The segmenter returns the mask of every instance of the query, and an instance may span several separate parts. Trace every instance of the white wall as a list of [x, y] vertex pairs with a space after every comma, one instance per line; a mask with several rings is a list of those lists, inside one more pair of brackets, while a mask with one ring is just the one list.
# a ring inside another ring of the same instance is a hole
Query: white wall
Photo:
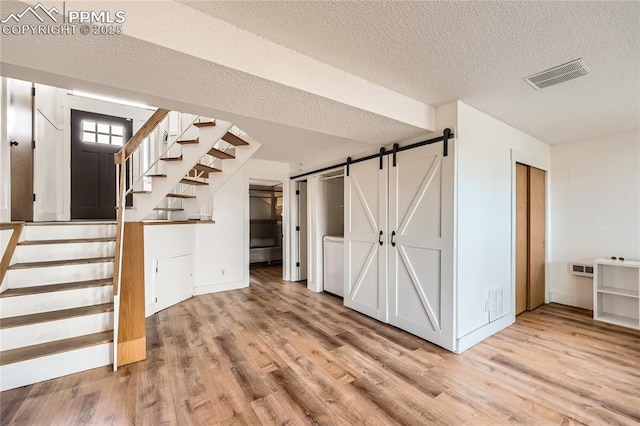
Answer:
[[[287, 233], [289, 217], [288, 207], [289, 203], [289, 181], [288, 177], [289, 165], [285, 163], [250, 159], [214, 194], [214, 212], [213, 217], [216, 223], [210, 227], [200, 227], [196, 228], [195, 273], [195, 294], [200, 294], [249, 286], [249, 180], [283, 181], [284, 216], [283, 232]], [[286, 271], [287, 267], [289, 244], [286, 234], [283, 243], [285, 252], [283, 270]]]
[[567, 274], [567, 261], [585, 259], [591, 260], [600, 257], [621, 256], [627, 259], [640, 260], [640, 134], [636, 132], [602, 137], [553, 145], [551, 149], [552, 178], [551, 183], [551, 221], [554, 227], [551, 237], [550, 288], [552, 301], [592, 310], [593, 279]]
[[[514, 258], [512, 254], [514, 245], [514, 176], [516, 161], [549, 170], [550, 160], [550, 146], [459, 101], [457, 107], [456, 139], [457, 157], [456, 163], [457, 195], [457, 230], [456, 237], [457, 263], [456, 267], [458, 320], [457, 325], [458, 344], [461, 351], [487, 336], [509, 325], [515, 320], [514, 307]], [[503, 316], [490, 324], [485, 304], [491, 289], [503, 289]], [[451, 105], [444, 109], [450, 114]]]

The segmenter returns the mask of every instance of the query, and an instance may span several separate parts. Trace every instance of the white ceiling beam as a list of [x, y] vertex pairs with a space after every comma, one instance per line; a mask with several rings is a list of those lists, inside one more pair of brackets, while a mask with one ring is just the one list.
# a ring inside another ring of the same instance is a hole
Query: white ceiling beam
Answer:
[[[125, 32], [127, 36], [135, 38], [177, 51], [214, 63], [331, 100], [423, 129], [431, 131], [435, 130], [435, 109], [429, 105], [388, 89], [255, 35], [249, 32], [180, 4], [165, 1], [161, 2], [109, 2], [108, 6], [112, 11], [120, 8], [126, 12]], [[70, 2], [75, 8], [82, 3]], [[86, 8], [92, 8], [91, 3], [86, 3]]]

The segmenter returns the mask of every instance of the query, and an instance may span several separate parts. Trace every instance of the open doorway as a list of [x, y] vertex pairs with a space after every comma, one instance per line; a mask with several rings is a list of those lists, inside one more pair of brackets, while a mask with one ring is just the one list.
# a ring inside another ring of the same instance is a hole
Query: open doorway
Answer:
[[323, 291], [342, 297], [344, 293], [344, 182], [344, 176], [342, 171], [320, 177], [322, 195], [322, 220], [319, 224], [318, 232], [322, 237], [322, 275]]
[[[297, 281], [306, 278], [307, 288], [312, 291], [319, 292], [325, 291], [342, 297], [344, 285], [343, 269], [344, 261], [344, 170], [341, 169], [308, 178], [306, 182], [302, 181], [296, 183], [298, 202], [297, 213], [298, 217], [295, 228], [300, 235], [297, 239], [297, 247], [293, 252], [292, 262], [300, 262], [300, 266], [292, 275], [300, 278], [292, 280]], [[300, 275], [301, 270], [307, 275]]]
[[249, 192], [249, 241], [250, 265], [251, 269], [274, 266], [282, 268], [283, 252], [283, 187], [282, 182], [250, 181]]

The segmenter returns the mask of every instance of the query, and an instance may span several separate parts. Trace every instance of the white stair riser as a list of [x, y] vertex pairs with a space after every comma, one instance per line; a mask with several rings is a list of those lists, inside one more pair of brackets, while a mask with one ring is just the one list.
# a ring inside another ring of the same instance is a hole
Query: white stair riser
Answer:
[[49, 267], [35, 268], [13, 269], [8, 270], [7, 275], [11, 288], [20, 288], [41, 285], [61, 283], [93, 280], [113, 277], [113, 262], [68, 265]]
[[20, 263], [46, 261], [78, 259], [85, 258], [108, 257], [114, 255], [115, 247], [115, 241], [111, 242], [73, 243], [37, 245], [19, 245], [16, 249], [12, 263]]
[[85, 288], [47, 293], [35, 294], [2, 298], [0, 300], [0, 316], [3, 318], [64, 309], [108, 303], [113, 302], [113, 285]]
[[0, 340], [2, 343], [2, 351], [6, 350], [28, 346], [95, 333], [113, 329], [113, 312], [106, 312], [97, 314], [64, 319], [16, 327], [7, 328], [0, 330]]
[[21, 240], [33, 241], [38, 240], [70, 239], [79, 238], [102, 238], [115, 236], [116, 232], [116, 224], [84, 224], [74, 225], [64, 224], [62, 225], [39, 225], [25, 226]]
[[33, 359], [21, 362], [0, 366], [0, 391], [3, 391], [87, 370], [113, 364], [113, 343], [106, 343], [85, 348]]

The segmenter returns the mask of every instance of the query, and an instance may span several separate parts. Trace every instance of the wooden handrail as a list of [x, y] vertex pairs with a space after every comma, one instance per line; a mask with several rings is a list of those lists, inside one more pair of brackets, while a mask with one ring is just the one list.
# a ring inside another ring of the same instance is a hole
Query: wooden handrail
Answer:
[[123, 164], [126, 159], [135, 151], [142, 142], [156, 127], [167, 115], [170, 111], [159, 107], [152, 115], [136, 133], [122, 148], [120, 151], [114, 154], [114, 160], [116, 164]]
[[26, 222], [11, 222], [9, 223], [0, 223], [0, 230], [4, 230], [11, 229], [13, 230], [11, 237], [2, 257], [0, 264], [0, 285], [3, 280], [8, 268], [14, 252], [19, 240], [20, 236]]
[[114, 297], [118, 295], [120, 287], [120, 273], [122, 245], [122, 232], [124, 219], [123, 217], [126, 200], [125, 192], [126, 172], [125, 163], [126, 165], [125, 152], [121, 150], [120, 157], [120, 169], [119, 180], [117, 214], [116, 239], [114, 258], [113, 289], [113, 293]]

